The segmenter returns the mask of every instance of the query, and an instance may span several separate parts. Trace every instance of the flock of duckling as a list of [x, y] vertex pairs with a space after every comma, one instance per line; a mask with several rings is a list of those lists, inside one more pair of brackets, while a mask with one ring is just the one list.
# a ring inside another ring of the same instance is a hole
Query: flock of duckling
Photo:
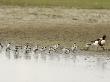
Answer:
[[[77, 46], [76, 43], [73, 44], [71, 48], [67, 48], [61, 47], [61, 45], [60, 44], [56, 44], [51, 46], [46, 47], [40, 46], [36, 45], [38, 46], [33, 47], [28, 43], [27, 43], [23, 46], [15, 46], [13, 50], [16, 52], [17, 52], [21, 49], [25, 51], [23, 52], [27, 54], [33, 52], [34, 53], [47, 51], [47, 53], [51, 54], [53, 52], [57, 52], [59, 50], [63, 52], [64, 53], [69, 54], [71, 52], [75, 52], [77, 50]], [[11, 46], [12, 48], [11, 43], [8, 43], [5, 49], [7, 53], [8, 52], [12, 50]], [[3, 47], [0, 43], [1, 47], [2, 49]]]
[[[26, 45], [21, 46], [17, 46], [11, 47], [13, 46], [12, 43], [9, 43], [5, 46], [4, 47], [2, 43], [0, 43], [0, 50], [4, 50], [5, 52], [9, 54], [13, 51], [16, 57], [20, 54], [24, 54], [22, 53], [26, 54], [28, 54], [32, 53], [37, 54], [43, 52], [48, 53], [46, 54], [50, 54], [55, 53], [53, 54], [57, 53], [70, 54], [74, 53], [79, 50], [80, 50], [82, 49], [78, 49], [78, 47], [76, 43], [72, 43], [74, 44], [69, 48], [61, 47], [61, 44], [57, 44], [49, 46], [44, 47], [40, 46], [38, 46], [38, 45], [33, 47], [28, 43], [24, 44]], [[84, 48], [83, 50], [90, 50], [88, 49], [92, 46], [96, 46], [98, 51], [98, 47], [100, 47], [104, 50], [105, 50], [104, 46], [106, 42], [105, 39], [106, 39], [106, 35], [103, 35], [102, 38], [98, 38], [97, 40], [91, 41], [91, 43], [87, 43]], [[23, 52], [21, 53], [20, 52], [21, 50]]]
[[27, 56], [30, 56], [28, 55], [36, 54], [37, 55], [41, 53], [44, 54], [66, 54], [75, 53], [73, 52], [77, 51], [78, 48], [77, 47], [76, 43], [72, 43], [74, 44], [70, 47], [72, 48], [66, 48], [61, 46], [61, 44], [57, 44], [49, 46], [46, 46], [46, 47], [35, 45], [37, 46], [33, 46], [29, 43], [24, 44], [26, 45], [20, 46], [22, 45], [15, 46], [14, 47], [12, 43], [8, 43], [8, 44], [4, 46], [4, 45], [0, 43], [0, 51], [4, 51], [7, 56], [10, 57], [11, 54], [14, 54], [15, 58], [18, 58], [19, 56], [23, 56], [24, 53], [26, 57]]

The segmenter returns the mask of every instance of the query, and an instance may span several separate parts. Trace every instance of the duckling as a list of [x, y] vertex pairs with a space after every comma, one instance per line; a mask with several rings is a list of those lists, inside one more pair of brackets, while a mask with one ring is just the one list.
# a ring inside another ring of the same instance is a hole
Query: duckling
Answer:
[[71, 48], [72, 52], [76, 51], [77, 50], [77, 46], [76, 43], [74, 43]]
[[42, 47], [42, 51], [45, 51], [47, 47]]
[[39, 50], [37, 45], [33, 50], [34, 54], [35, 53]]
[[15, 54], [17, 53], [19, 48], [16, 46], [15, 45], [15, 50], [14, 48]]
[[8, 43], [6, 48], [6, 52], [11, 50], [11, 49], [10, 46], [11, 48], [11, 43]]
[[64, 48], [62, 49], [63, 53], [68, 54], [70, 53], [70, 50], [68, 48]]
[[57, 44], [50, 47], [53, 48], [55, 51], [60, 45], [61, 44]]
[[55, 51], [59, 48], [60, 44], [55, 44], [57, 45], [54, 45], [50, 47], [49, 48], [49, 53], [52, 51], [57, 52]]
[[20, 57], [19, 54], [19, 49], [16, 45], [15, 47], [14, 52], [14, 58], [16, 59]]
[[30, 43], [26, 43], [25, 48], [25, 54], [27, 54], [31, 52], [32, 50], [31, 46], [28, 44]]

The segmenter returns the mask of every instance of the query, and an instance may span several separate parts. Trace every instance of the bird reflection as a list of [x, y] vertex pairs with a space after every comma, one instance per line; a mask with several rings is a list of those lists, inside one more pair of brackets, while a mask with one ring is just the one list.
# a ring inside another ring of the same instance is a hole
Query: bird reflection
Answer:
[[99, 69], [104, 70], [106, 69], [107, 62], [102, 58], [97, 58], [97, 60], [96, 64]]

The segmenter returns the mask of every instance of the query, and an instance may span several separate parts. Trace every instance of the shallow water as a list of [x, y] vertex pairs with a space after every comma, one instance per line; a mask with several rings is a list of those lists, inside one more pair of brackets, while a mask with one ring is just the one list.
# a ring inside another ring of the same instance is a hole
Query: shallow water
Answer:
[[[1, 79], [0, 77], [0, 82], [110, 82], [110, 77], [109, 79], [110, 73], [110, 59], [109, 54], [103, 53], [81, 52], [77, 52], [73, 54], [53, 54], [37, 53], [37, 55], [33, 55], [32, 53], [26, 57], [22, 55], [24, 57], [17, 58], [13, 56], [15, 54], [11, 53], [10, 54], [10, 58], [7, 54], [3, 52], [0, 55], [0, 73]], [[9, 53], [8, 54], [9, 56]]]

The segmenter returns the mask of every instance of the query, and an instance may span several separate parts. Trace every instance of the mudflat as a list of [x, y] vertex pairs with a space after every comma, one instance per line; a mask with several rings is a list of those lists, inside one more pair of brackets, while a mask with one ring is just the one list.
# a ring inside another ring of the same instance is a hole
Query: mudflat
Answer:
[[108, 35], [107, 36], [107, 44], [106, 44], [109, 48], [110, 42], [110, 10], [104, 9], [81, 9], [69, 8], [53, 7], [49, 7], [45, 8], [41, 7], [28, 7], [10, 6], [0, 6], [0, 42], [9, 42], [20, 43], [24, 43], [28, 42], [38, 44], [48, 45], [56, 43], [61, 43], [61, 44], [69, 46], [75, 42], [76, 42], [81, 46], [82, 46], [87, 42], [91, 42], [89, 41], [94, 40], [100, 37], [104, 34]]

